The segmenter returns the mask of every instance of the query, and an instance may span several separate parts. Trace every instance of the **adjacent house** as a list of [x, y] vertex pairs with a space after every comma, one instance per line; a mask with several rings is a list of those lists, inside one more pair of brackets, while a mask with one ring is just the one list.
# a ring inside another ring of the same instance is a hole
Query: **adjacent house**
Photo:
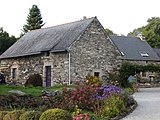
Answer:
[[[122, 60], [124, 62], [129, 62], [131, 63], [144, 65], [151, 64], [159, 64], [160, 60], [159, 56], [157, 55], [160, 55], [159, 49], [155, 49], [151, 48], [151, 47], [145, 40], [142, 36], [138, 37], [120, 36], [111, 36], [111, 38], [114, 43], [118, 49], [121, 53], [122, 57], [123, 55]], [[145, 79], [150, 81], [154, 76], [155, 78], [155, 73], [149, 72], [142, 73], [141, 71], [140, 76], [141, 78], [145, 80]]]
[[65, 82], [70, 84], [73, 81], [81, 80], [85, 80], [87, 75], [92, 75], [99, 76], [100, 78], [108, 72], [114, 71], [119, 68], [122, 62], [121, 57], [122, 52], [124, 52], [124, 55], [128, 53], [124, 51], [119, 52], [119, 51], [113, 42], [106, 33], [103, 27], [96, 17], [85, 19], [78, 21], [69, 23], [41, 29], [31, 31], [27, 33], [14, 44], [6, 51], [0, 56], [1, 61], [0, 70], [4, 73], [8, 80], [12, 80], [12, 81], [24, 83], [28, 77], [28, 76], [32, 74], [37, 73], [41, 75], [43, 79], [43, 86], [52, 86], [57, 83], [61, 82]]

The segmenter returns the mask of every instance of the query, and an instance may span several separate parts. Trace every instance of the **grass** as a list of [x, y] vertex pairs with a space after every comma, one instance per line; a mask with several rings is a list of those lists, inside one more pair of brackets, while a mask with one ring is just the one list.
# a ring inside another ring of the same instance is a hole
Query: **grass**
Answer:
[[[33, 86], [29, 87], [17, 86], [1, 85], [0, 86], [0, 95], [8, 95], [10, 90], [19, 90], [26, 93], [28, 95], [37, 96], [41, 96], [42, 94], [42, 90], [54, 91], [57, 90], [63, 90], [64, 86], [62, 85], [57, 85], [53, 87], [31, 87]], [[71, 86], [67, 86], [67, 88], [73, 88], [74, 85], [69, 85]]]

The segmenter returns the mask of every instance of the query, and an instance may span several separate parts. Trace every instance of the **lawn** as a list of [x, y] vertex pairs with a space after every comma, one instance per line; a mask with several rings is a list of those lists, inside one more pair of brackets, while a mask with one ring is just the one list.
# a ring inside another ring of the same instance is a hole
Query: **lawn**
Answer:
[[[16, 86], [2, 85], [0, 85], [0, 95], [5, 95], [9, 94], [9, 91], [12, 90], [19, 90], [26, 93], [27, 95], [40, 96], [42, 95], [42, 91], [45, 90], [52, 91], [59, 90], [63, 90], [64, 86], [65, 85], [57, 85], [53, 87], [30, 87]], [[67, 86], [67, 88], [71, 88], [75, 85], [69, 85], [71, 86]]]

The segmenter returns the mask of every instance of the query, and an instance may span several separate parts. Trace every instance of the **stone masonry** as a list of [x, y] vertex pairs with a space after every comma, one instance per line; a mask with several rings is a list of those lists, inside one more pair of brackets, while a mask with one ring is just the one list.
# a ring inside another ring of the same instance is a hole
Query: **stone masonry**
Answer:
[[71, 79], [74, 80], [84, 80], [87, 75], [89, 74], [93, 75], [94, 72], [100, 72], [100, 77], [104, 75], [106, 75], [107, 72], [112, 72], [119, 68], [122, 62], [121, 60], [121, 56], [119, 52], [110, 39], [105, 33], [103, 28], [98, 21], [94, 21], [84, 32], [75, 43], [72, 44], [70, 48], [71, 56]]

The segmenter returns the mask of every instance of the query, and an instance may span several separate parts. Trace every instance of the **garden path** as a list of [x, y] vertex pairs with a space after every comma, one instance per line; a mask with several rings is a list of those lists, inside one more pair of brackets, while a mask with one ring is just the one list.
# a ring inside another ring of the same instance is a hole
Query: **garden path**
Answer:
[[140, 87], [139, 92], [138, 92], [133, 95], [136, 100], [138, 104], [137, 108], [130, 114], [124, 118], [120, 120], [160, 120], [160, 88], [141, 88]]

